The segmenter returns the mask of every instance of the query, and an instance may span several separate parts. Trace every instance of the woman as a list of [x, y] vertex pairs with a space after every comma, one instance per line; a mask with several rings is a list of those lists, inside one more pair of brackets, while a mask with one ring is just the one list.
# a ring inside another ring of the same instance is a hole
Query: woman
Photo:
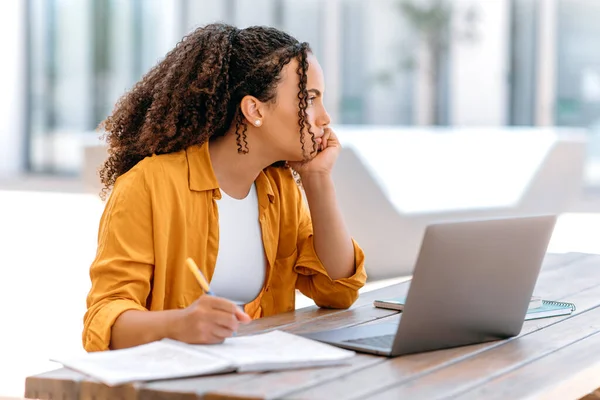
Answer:
[[[125, 348], [166, 338], [192, 343], [218, 343], [231, 336], [242, 322], [295, 309], [295, 288], [310, 297], [321, 307], [346, 308], [353, 304], [366, 280], [363, 252], [350, 237], [336, 202], [331, 170], [341, 148], [322, 102], [324, 86], [322, 69], [307, 45], [274, 28], [254, 27], [240, 30], [224, 24], [211, 24], [188, 35], [117, 104], [113, 114], [103, 122], [110, 153], [100, 172], [105, 191], [112, 190], [100, 223], [97, 255], [90, 269], [92, 285], [87, 301], [88, 309], [84, 319], [83, 344], [87, 351]], [[184, 262], [190, 256], [210, 282], [214, 296], [205, 295]], [[310, 210], [305, 205], [291, 168], [300, 178]]]

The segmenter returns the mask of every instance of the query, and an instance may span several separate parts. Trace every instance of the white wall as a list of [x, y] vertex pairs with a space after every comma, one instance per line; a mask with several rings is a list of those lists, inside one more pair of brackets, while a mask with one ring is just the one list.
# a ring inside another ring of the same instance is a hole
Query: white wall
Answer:
[[510, 33], [510, 5], [509, 0], [456, 0], [452, 2], [457, 8], [458, 12], [455, 18], [455, 31], [463, 29], [464, 25], [464, 14], [460, 11], [474, 4], [480, 16], [477, 25], [478, 36], [476, 41], [470, 42], [454, 40], [451, 45], [450, 78], [450, 122], [455, 125], [472, 126], [478, 125], [495, 126], [501, 126], [507, 122], [508, 114], [507, 106]]
[[0, 52], [3, 60], [0, 64], [0, 177], [16, 174], [24, 169], [24, 129], [25, 71], [25, 1], [14, 0], [0, 1]]

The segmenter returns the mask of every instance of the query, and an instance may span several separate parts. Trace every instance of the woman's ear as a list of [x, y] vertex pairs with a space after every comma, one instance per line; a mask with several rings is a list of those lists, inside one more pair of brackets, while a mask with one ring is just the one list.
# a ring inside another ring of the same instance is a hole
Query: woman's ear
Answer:
[[243, 98], [240, 105], [241, 111], [247, 121], [251, 124], [257, 127], [261, 126], [263, 123], [264, 114], [263, 112], [264, 104], [254, 97], [248, 95]]

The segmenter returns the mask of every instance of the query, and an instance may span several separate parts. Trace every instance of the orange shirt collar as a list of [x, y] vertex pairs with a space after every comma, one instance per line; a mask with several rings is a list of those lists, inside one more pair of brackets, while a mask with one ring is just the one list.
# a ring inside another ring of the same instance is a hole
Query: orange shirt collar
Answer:
[[[201, 191], [216, 190], [220, 188], [214, 172], [210, 158], [209, 151], [209, 141], [202, 145], [189, 147], [186, 151], [188, 166], [188, 177], [190, 190], [195, 191]], [[273, 203], [274, 199], [274, 192], [270, 182], [262, 170], [256, 180], [256, 184], [261, 206], [266, 207], [268, 203]], [[220, 198], [220, 191], [218, 195]]]

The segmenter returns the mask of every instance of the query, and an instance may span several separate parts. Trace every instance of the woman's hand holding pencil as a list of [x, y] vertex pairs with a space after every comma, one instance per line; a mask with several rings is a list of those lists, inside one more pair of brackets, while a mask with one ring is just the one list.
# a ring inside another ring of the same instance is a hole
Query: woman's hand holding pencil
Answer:
[[211, 293], [207, 281], [197, 267], [193, 260], [189, 259], [185, 262], [206, 294], [202, 296], [189, 306], [181, 311], [181, 315], [174, 329], [174, 339], [188, 343], [203, 344], [210, 344], [221, 343], [227, 338], [233, 336], [238, 329], [240, 323], [244, 324], [250, 322], [251, 318], [241, 309], [234, 303], [226, 299], [220, 298]]

